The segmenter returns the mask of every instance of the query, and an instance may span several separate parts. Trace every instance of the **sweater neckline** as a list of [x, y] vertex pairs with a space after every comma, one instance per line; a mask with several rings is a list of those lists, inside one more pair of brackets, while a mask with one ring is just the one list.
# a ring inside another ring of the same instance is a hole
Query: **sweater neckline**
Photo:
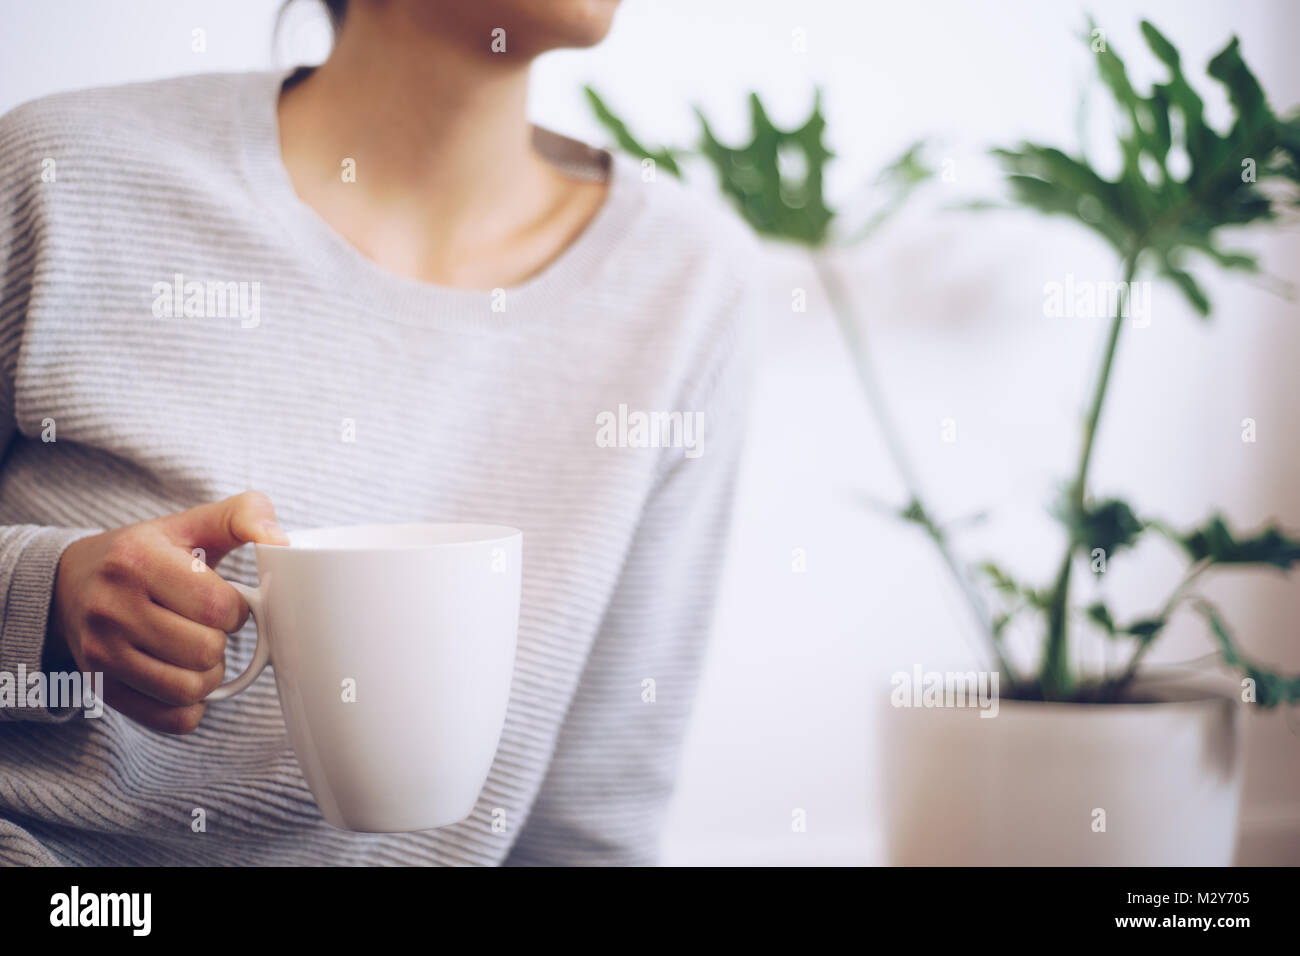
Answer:
[[535, 126], [535, 143], [548, 159], [574, 177], [608, 181], [606, 199], [580, 233], [545, 266], [530, 277], [504, 289], [504, 311], [494, 311], [495, 290], [458, 288], [431, 283], [391, 272], [364, 255], [298, 196], [281, 156], [278, 105], [282, 85], [301, 68], [297, 68], [248, 74], [239, 99], [243, 173], [266, 212], [272, 214], [287, 234], [294, 257], [309, 261], [313, 272], [337, 294], [395, 318], [471, 318], [487, 324], [509, 324], [536, 315], [539, 309], [554, 310], [571, 296], [584, 290], [615, 244], [630, 232], [634, 216], [644, 201], [642, 191], [633, 187], [629, 159]]

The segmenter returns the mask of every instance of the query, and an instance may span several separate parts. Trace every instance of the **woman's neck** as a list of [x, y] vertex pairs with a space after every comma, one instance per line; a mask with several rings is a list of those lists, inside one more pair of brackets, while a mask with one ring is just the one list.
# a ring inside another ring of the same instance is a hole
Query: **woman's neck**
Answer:
[[429, 281], [474, 287], [511, 284], [538, 270], [577, 235], [604, 198], [604, 185], [570, 181], [535, 151], [526, 110], [529, 62], [490, 51], [491, 36], [484, 36], [481, 51], [453, 45], [423, 24], [402, 22], [405, 5], [355, 5], [328, 60], [281, 97], [279, 106], [282, 156], [299, 195], [362, 252], [393, 271]]

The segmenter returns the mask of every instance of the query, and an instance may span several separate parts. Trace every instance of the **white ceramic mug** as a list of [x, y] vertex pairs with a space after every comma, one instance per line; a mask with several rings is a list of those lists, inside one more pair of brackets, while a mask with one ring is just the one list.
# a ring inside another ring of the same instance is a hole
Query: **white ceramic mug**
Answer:
[[514, 660], [521, 587], [522, 533], [510, 527], [477, 524], [405, 524], [330, 528], [291, 533], [289, 546], [255, 545], [260, 585], [255, 589], [231, 582], [248, 603], [257, 629], [257, 645], [249, 668], [205, 698], [217, 702], [248, 688], [268, 663], [272, 663], [291, 744], [323, 818], [338, 828], [370, 832], [410, 831], [451, 825], [470, 815], [491, 766], [505, 718]]

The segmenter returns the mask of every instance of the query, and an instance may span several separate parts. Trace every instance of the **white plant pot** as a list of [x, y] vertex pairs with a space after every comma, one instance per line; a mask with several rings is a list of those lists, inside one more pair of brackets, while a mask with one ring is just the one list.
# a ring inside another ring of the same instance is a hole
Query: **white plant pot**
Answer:
[[1023, 865], [1126, 866], [1230, 865], [1234, 857], [1244, 754], [1240, 705], [1228, 698], [1185, 690], [1164, 696], [1168, 702], [1103, 705], [1000, 701], [996, 717], [982, 718], [977, 708], [885, 707], [881, 768], [889, 863], [897, 865]]

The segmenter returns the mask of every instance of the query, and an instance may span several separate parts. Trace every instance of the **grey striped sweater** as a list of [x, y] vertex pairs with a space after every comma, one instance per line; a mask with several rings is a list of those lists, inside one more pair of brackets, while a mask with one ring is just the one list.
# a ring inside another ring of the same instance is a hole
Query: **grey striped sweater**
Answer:
[[[471, 817], [456, 826], [408, 835], [339, 832], [321, 820], [290, 749], [271, 673], [238, 698], [210, 705], [196, 733], [176, 738], [148, 730], [108, 708], [100, 718], [38, 708], [0, 707], [0, 862], [109, 865], [651, 863], [707, 634], [741, 443], [749, 351], [743, 303], [756, 247], [741, 223], [666, 177], [551, 134], [538, 141], [575, 174], [609, 177], [609, 199], [583, 234], [537, 277], [496, 292], [440, 288], [386, 273], [341, 239], [296, 196], [280, 159], [275, 105], [284, 73], [199, 76], [46, 97], [0, 118], [0, 429], [0, 673], [40, 669], [52, 584], [62, 549], [78, 536], [166, 514], [252, 488], [268, 492], [286, 529], [380, 521], [491, 521], [523, 528], [526, 544], [521, 623], [508, 716], [490, 776]], [[645, 446], [646, 432], [614, 426], [600, 440], [597, 420], [623, 422], [652, 411], [702, 415], [695, 448]], [[242, 671], [255, 643], [251, 624], [228, 642], [227, 673]], [[221, 564], [223, 576], [252, 584], [256, 565], [247, 546]]]

